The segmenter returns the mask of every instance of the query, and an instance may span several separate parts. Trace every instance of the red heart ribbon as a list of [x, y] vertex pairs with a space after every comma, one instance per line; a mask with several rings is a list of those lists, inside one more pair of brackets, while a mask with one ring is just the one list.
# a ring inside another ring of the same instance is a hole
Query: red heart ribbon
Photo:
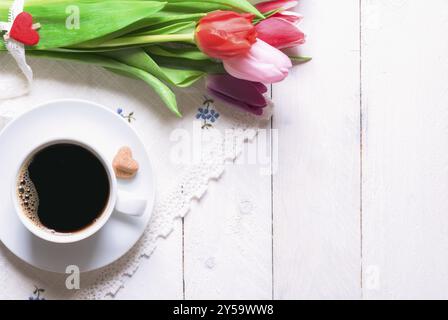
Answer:
[[28, 46], [33, 46], [37, 45], [40, 39], [39, 34], [36, 30], [41, 26], [38, 24], [33, 24], [33, 19], [32, 15], [26, 12], [22, 12], [17, 16], [13, 22], [11, 29], [8, 35], [13, 39]]

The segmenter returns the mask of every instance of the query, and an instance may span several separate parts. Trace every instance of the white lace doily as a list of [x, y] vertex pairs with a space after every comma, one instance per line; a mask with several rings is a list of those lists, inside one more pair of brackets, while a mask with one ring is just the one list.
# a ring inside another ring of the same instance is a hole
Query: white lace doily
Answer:
[[[115, 75], [99, 68], [85, 65], [30, 59], [35, 78], [31, 92], [25, 97], [0, 101], [0, 127], [9, 119], [35, 105], [52, 99], [69, 98], [77, 98], [91, 100], [116, 110], [129, 119], [146, 144], [156, 173], [157, 189], [157, 201], [152, 219], [141, 239], [128, 254], [111, 265], [99, 270], [87, 273], [82, 275], [81, 290], [70, 291], [65, 288], [65, 276], [38, 270], [18, 260], [4, 246], [0, 244], [0, 282], [2, 286], [1, 299], [26, 299], [33, 294], [33, 286], [45, 289], [45, 298], [50, 299], [54, 298], [101, 299], [114, 295], [126, 284], [126, 280], [137, 271], [142, 259], [149, 258], [157, 246], [158, 240], [167, 236], [172, 232], [175, 219], [186, 215], [192, 199], [199, 199], [206, 192], [209, 179], [218, 179], [223, 172], [226, 161], [235, 159], [242, 150], [244, 142], [255, 137], [258, 128], [263, 127], [267, 120], [240, 112], [232, 107], [221, 105], [217, 102], [204, 104], [205, 87], [203, 83], [198, 83], [195, 87], [177, 92], [179, 104], [184, 116], [180, 120], [167, 111], [157, 96], [144, 83]], [[0, 85], [19, 83], [16, 78], [21, 76], [12, 58], [5, 54], [0, 54]], [[183, 136], [192, 154], [182, 162], [179, 157], [173, 154], [179, 147], [180, 143], [177, 139]], [[196, 116], [206, 109], [221, 114], [205, 120]], [[194, 154], [197, 149], [202, 156], [196, 158]]]

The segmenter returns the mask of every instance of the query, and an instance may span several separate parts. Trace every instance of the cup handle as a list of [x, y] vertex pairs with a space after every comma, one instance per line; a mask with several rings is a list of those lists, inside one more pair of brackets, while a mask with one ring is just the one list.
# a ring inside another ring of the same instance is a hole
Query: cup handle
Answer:
[[131, 216], [138, 217], [143, 215], [146, 209], [147, 201], [132, 194], [124, 191], [119, 190], [117, 194], [117, 199], [115, 207], [116, 211], [122, 214]]

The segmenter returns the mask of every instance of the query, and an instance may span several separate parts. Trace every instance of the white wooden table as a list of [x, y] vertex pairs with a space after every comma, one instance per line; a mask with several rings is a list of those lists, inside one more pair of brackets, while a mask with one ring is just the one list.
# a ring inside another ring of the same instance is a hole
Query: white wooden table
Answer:
[[[299, 11], [306, 16], [303, 26], [309, 37], [303, 52], [314, 57], [312, 63], [295, 68], [288, 80], [274, 87], [272, 93], [276, 106], [271, 126], [279, 133], [267, 139], [272, 151], [265, 154], [277, 169], [272, 176], [260, 174], [260, 166], [245, 163], [230, 165], [219, 183], [212, 183], [209, 192], [183, 221], [179, 221], [175, 232], [165, 240], [118, 297], [122, 299], [238, 299], [387, 298], [448, 298], [448, 39], [448, 0], [301, 0]], [[266, 137], [261, 135], [249, 148], [257, 149], [257, 143], [265, 143]]]

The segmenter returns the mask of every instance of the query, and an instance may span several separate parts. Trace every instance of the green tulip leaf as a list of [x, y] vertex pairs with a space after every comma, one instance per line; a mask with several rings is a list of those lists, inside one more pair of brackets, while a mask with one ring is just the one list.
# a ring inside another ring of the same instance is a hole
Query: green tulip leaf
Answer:
[[151, 54], [151, 58], [160, 66], [177, 69], [182, 69], [180, 68], [191, 70], [197, 70], [202, 71], [206, 73], [221, 74], [226, 73], [222, 64], [222, 63], [211, 60], [195, 60], [180, 58], [161, 56]]
[[169, 87], [156, 77], [145, 71], [132, 66], [130, 66], [114, 59], [104, 56], [96, 54], [84, 53], [66, 53], [37, 50], [35, 51], [30, 51], [29, 54], [36, 57], [48, 58], [58, 60], [65, 60], [91, 64], [114, 70], [120, 73], [142, 80], [154, 89], [168, 108], [170, 110], [180, 118], [181, 114], [178, 109], [175, 95]]
[[[257, 16], [261, 18], [265, 17], [251, 4], [248, 1], [244, 0], [213, 0], [197, 1], [193, 1], [189, 0], [192, 2], [197, 2], [199, 8], [205, 3], [210, 3], [223, 5], [231, 8], [239, 10], [245, 12], [252, 13]], [[170, 4], [177, 3], [182, 3], [186, 1], [184, 0], [168, 0], [166, 1]]]
[[196, 47], [182, 47], [180, 46], [172, 47], [156, 45], [145, 47], [145, 51], [150, 54], [161, 56], [177, 58], [181, 58], [193, 60], [211, 60], [210, 57], [205, 54]]
[[[109, 1], [75, 0], [70, 1], [64, 0], [45, 0], [44, 4], [41, 0], [27, 0], [25, 3], [25, 10], [33, 16], [33, 21], [41, 24], [39, 31], [41, 41], [32, 49], [46, 49], [70, 46], [107, 35], [124, 28], [138, 21], [151, 16], [161, 10], [165, 6], [165, 2], [151, 1]], [[8, 13], [11, 1], [0, 1], [0, 21], [7, 21]], [[79, 24], [76, 18], [79, 13]], [[0, 46], [4, 48], [3, 42]]]
[[113, 52], [103, 53], [103, 55], [114, 59], [133, 67], [143, 70], [168, 83], [180, 87], [185, 87], [189, 86], [204, 76], [204, 72], [198, 70], [160, 67], [146, 52], [141, 49], [128, 49], [130, 50], [125, 50]]
[[289, 57], [294, 64], [302, 64], [308, 62], [312, 60], [312, 57], [298, 56], [289, 56]]
[[188, 21], [184, 22], [179, 22], [175, 23], [165, 26], [157, 26], [159, 27], [150, 28], [145, 31], [143, 31], [132, 33], [132, 35], [158, 35], [169, 34], [184, 33], [193, 32], [196, 26], [196, 22], [192, 21]]

